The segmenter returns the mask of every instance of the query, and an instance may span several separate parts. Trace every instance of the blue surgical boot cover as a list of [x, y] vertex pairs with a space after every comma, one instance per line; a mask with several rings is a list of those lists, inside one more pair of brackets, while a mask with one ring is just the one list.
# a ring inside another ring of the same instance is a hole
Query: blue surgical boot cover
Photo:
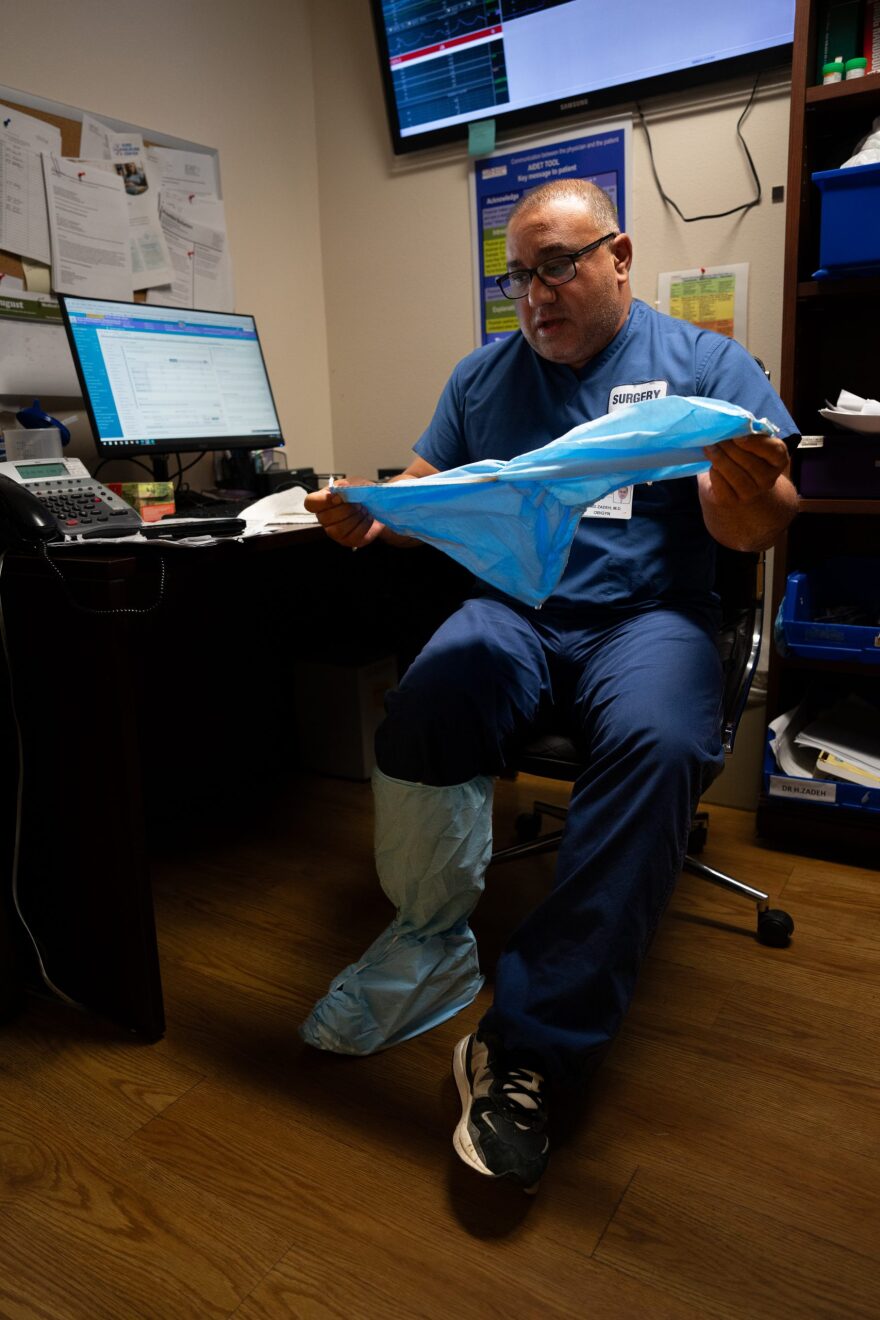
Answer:
[[386, 777], [377, 767], [373, 775], [376, 865], [382, 888], [397, 909], [395, 920], [371, 945], [361, 958], [339, 974], [300, 1028], [301, 1038], [316, 1048], [354, 1055], [370, 1054], [418, 1034], [442, 1022], [473, 1001], [482, 984], [475, 939], [466, 921], [482, 893], [485, 871], [491, 855], [492, 778], [480, 777], [459, 785], [439, 788]]

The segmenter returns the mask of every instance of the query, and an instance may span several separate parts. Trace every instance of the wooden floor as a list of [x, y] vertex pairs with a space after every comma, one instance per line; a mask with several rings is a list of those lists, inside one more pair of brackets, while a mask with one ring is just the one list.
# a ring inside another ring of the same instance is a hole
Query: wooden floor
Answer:
[[[684, 875], [650, 953], [627, 1025], [588, 1094], [554, 1115], [554, 1156], [537, 1198], [528, 1198], [466, 1171], [449, 1142], [459, 1110], [448, 1064], [455, 1041], [475, 1025], [490, 995], [427, 1036], [368, 1060], [340, 1059], [301, 1045], [294, 1028], [335, 972], [356, 955], [389, 919], [370, 864], [370, 792], [365, 785], [307, 778], [270, 803], [258, 830], [190, 843], [157, 862], [155, 883], [168, 1021], [167, 1038], [149, 1047], [55, 1003], [36, 1001], [2, 1032], [0, 1069], [0, 1316], [49, 1320], [150, 1317], [506, 1318], [873, 1317], [880, 1315], [880, 885], [878, 873], [759, 849], [749, 814], [713, 806], [706, 860], [769, 889], [796, 918], [796, 940], [786, 952], [763, 948], [752, 939], [752, 908]], [[551, 858], [495, 869], [475, 923], [486, 968], [515, 920], [551, 881]], [[499, 785], [498, 834], [502, 837], [536, 785], [526, 778]]]

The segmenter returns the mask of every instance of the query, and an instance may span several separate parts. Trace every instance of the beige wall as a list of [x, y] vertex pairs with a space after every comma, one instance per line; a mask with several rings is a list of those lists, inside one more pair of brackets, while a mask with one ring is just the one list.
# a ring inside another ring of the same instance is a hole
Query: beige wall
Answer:
[[[234, 269], [237, 307], [257, 317], [291, 461], [325, 470], [333, 462], [317, 184], [312, 58], [306, 0], [83, 0], [8, 0], [2, 5], [0, 82], [30, 93], [219, 149], [222, 182]], [[89, 461], [94, 453], [81, 425], [77, 450]]]
[[[316, 118], [335, 461], [341, 469], [373, 476], [377, 467], [405, 463], [453, 363], [475, 346], [468, 163], [463, 148], [413, 162], [395, 160], [390, 150], [368, 6], [344, 0], [310, 0], [316, 77]], [[744, 216], [684, 225], [662, 202], [652, 180], [643, 131], [634, 129], [632, 218], [629, 227], [635, 241], [634, 289], [639, 297], [654, 303], [659, 271], [734, 261], [751, 263], [748, 346], [767, 363], [778, 381], [785, 206], [770, 203], [770, 186], [786, 182], [788, 88], [760, 91], [743, 129], [764, 187], [765, 202]], [[725, 210], [753, 197], [752, 179], [735, 135], [735, 123], [747, 99], [750, 83], [726, 85], [712, 103], [672, 98], [649, 106], [648, 117], [662, 183], [686, 215]], [[592, 121], [572, 122], [572, 131]]]
[[[363, 473], [406, 462], [453, 363], [474, 346], [469, 164], [462, 149], [402, 162], [391, 155], [368, 8], [364, 0], [156, 0], [147, 5], [135, 0], [11, 0], [3, 6], [1, 80], [11, 87], [219, 148], [238, 307], [256, 314], [293, 463]], [[762, 89], [744, 128], [766, 192], [763, 204], [744, 216], [685, 225], [660, 201], [651, 177], [643, 132], [634, 128], [632, 230], [636, 251], [633, 280], [637, 296], [654, 302], [659, 270], [729, 261], [750, 262], [749, 346], [778, 374], [784, 207], [769, 203], [770, 186], [785, 181], [788, 107], [787, 88]], [[687, 214], [727, 208], [751, 196], [751, 180], [733, 131], [748, 88], [738, 84], [712, 103], [675, 98], [649, 105], [649, 119], [663, 185]]]
[[[391, 154], [366, 0], [41, 0], [6, 0], [2, 12], [0, 81], [24, 91], [219, 148], [238, 308], [256, 314], [293, 464], [373, 476], [378, 467], [403, 465], [430, 415], [448, 371], [475, 344], [468, 160], [462, 149], [397, 162]], [[664, 270], [734, 261], [751, 263], [748, 346], [779, 376], [784, 207], [769, 202], [771, 186], [786, 182], [788, 88], [765, 83], [743, 128], [763, 184], [765, 201], [744, 216], [685, 225], [661, 202], [652, 178], [643, 131], [634, 129], [631, 229], [635, 243], [634, 290], [649, 303], [657, 297], [657, 274]], [[743, 83], [717, 88], [715, 96], [648, 103], [648, 116], [663, 186], [687, 215], [722, 210], [752, 197], [752, 183], [734, 128], [750, 86]], [[758, 778], [750, 755], [739, 805], [750, 805]], [[80, 425], [76, 449], [88, 460], [94, 452]], [[569, 121], [572, 132], [596, 120]]]

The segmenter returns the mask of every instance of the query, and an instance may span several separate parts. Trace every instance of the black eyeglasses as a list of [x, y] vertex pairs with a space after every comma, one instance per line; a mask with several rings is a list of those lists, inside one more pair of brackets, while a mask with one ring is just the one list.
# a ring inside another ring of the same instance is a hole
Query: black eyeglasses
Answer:
[[594, 241], [573, 253], [561, 254], [548, 259], [535, 268], [524, 268], [512, 270], [496, 278], [496, 283], [504, 296], [512, 301], [528, 295], [533, 277], [537, 277], [547, 288], [564, 284], [574, 279], [577, 273], [577, 261], [609, 240], [619, 236], [615, 231]]

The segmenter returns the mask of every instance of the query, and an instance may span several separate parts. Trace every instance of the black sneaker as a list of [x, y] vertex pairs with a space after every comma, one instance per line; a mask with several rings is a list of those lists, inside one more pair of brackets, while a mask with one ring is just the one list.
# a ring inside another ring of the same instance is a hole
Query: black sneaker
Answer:
[[533, 1194], [548, 1163], [549, 1144], [545, 1132], [547, 1115], [542, 1076], [529, 1068], [509, 1065], [492, 1058], [487, 1044], [476, 1033], [461, 1040], [454, 1050], [453, 1069], [462, 1104], [462, 1116], [453, 1136], [453, 1145], [460, 1158], [478, 1173], [495, 1178], [507, 1178]]

